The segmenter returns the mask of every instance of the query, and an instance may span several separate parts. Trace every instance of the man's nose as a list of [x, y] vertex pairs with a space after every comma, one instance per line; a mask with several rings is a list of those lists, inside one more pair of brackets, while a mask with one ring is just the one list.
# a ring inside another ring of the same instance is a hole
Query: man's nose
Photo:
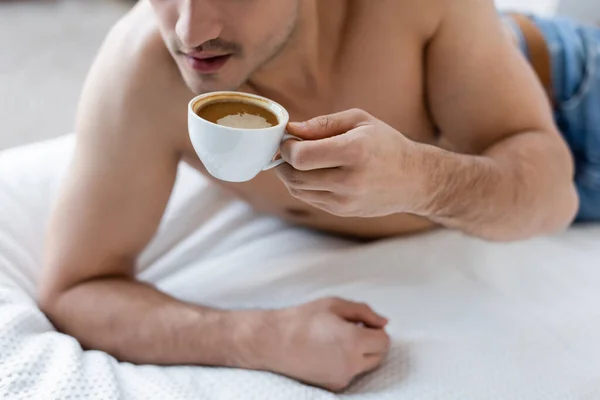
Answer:
[[218, 38], [222, 32], [222, 25], [219, 19], [219, 15], [215, 5], [219, 0], [215, 1], [211, 0], [184, 0], [181, 5], [180, 16], [175, 29], [177, 36], [185, 47], [189, 49], [197, 48], [207, 41]]

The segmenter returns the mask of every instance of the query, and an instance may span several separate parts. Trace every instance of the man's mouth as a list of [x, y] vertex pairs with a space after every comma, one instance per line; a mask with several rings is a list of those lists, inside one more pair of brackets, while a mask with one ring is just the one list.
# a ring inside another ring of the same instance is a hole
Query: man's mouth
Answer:
[[218, 72], [227, 62], [231, 58], [231, 54], [197, 54], [189, 53], [184, 55], [186, 62], [191, 69], [202, 74], [214, 74]]

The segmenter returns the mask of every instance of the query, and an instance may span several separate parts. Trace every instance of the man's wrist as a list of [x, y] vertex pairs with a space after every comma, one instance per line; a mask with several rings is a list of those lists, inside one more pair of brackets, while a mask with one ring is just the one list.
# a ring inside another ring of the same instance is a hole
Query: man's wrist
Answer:
[[275, 311], [267, 310], [242, 310], [238, 311], [222, 311], [220, 316], [219, 331], [221, 339], [216, 351], [222, 351], [222, 358], [219, 364], [227, 367], [260, 370], [268, 369], [268, 364], [267, 353], [268, 346], [272, 346], [268, 339], [268, 331], [273, 322]]
[[416, 200], [412, 207], [411, 213], [428, 218], [439, 217], [454, 213], [455, 205], [462, 202], [458, 197], [460, 191], [459, 184], [461, 180], [468, 179], [468, 171], [471, 157], [455, 153], [428, 145], [418, 144], [417, 180], [419, 185], [415, 195]]
[[497, 185], [500, 180], [497, 167], [492, 159], [484, 156], [455, 153], [431, 146], [427, 146], [422, 155], [427, 166], [424, 170], [428, 171], [423, 178], [423, 200], [415, 214], [428, 218], [433, 221], [454, 226], [457, 222], [461, 224], [471, 220], [481, 211], [482, 203], [488, 192]]

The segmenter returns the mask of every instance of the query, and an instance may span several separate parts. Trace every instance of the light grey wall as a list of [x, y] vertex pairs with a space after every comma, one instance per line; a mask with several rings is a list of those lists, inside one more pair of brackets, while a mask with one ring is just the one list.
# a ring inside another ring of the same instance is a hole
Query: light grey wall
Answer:
[[106, 0], [8, 1], [0, 0], [0, 150], [13, 146], [50, 138], [65, 134], [73, 130], [76, 108], [84, 79], [100, 44], [110, 27], [130, 6], [125, 2]]

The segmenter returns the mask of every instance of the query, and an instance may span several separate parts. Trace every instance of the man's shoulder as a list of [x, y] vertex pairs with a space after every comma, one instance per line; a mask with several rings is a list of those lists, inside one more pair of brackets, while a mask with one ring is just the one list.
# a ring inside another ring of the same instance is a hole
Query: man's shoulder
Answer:
[[[433, 41], [439, 37], [444, 28], [458, 24], [466, 20], [480, 18], [481, 10], [486, 9], [493, 12], [497, 12], [494, 0], [399, 0], [397, 1], [392, 0], [381, 2], [382, 8], [382, 12], [386, 12], [389, 15], [397, 15], [399, 20], [397, 27], [406, 32], [414, 33], [422, 39], [425, 48]], [[392, 10], [386, 10], [385, 4]]]
[[[103, 68], [104, 72], [116, 80], [120, 80], [124, 87], [131, 87], [139, 90], [161, 84], [163, 80], [175, 78], [181, 80], [181, 76], [177, 74], [177, 69], [161, 37], [153, 12], [147, 2], [141, 2], [113, 26], [106, 37], [93, 67]], [[142, 87], [137, 87], [139, 83]]]
[[362, 5], [363, 9], [370, 8], [377, 8], [376, 14], [379, 21], [390, 21], [390, 25], [395, 31], [400, 31], [411, 36], [419, 37], [425, 43], [434, 36], [448, 9], [450, 1], [446, 0], [392, 0], [373, 2], [367, 0], [363, 0]]
[[180, 139], [171, 131], [181, 125], [180, 109], [185, 107], [188, 94], [182, 78], [160, 35], [153, 13], [146, 2], [141, 2], [111, 28], [102, 45], [90, 71], [82, 95], [79, 110], [78, 134], [85, 136], [105, 135], [112, 133], [116, 141], [143, 139], [150, 135], [163, 145], [162, 137], [178, 148]]

